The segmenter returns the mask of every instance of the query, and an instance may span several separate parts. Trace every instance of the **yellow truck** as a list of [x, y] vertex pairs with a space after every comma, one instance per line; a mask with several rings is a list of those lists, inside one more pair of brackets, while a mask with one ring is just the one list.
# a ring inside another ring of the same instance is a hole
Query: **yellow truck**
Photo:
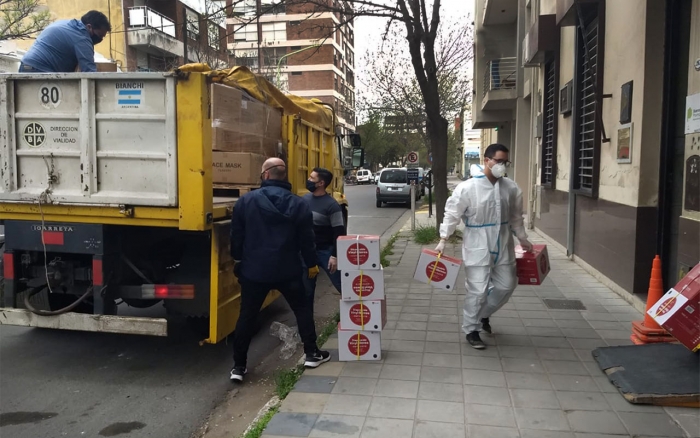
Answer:
[[[268, 82], [242, 67], [213, 72], [201, 65], [187, 65], [171, 73], [0, 74], [0, 218], [5, 228], [5, 247], [3, 256], [4, 292], [0, 310], [0, 324], [74, 330], [167, 336], [167, 319], [174, 315], [208, 321], [207, 343], [216, 343], [233, 332], [239, 313], [240, 289], [232, 270], [228, 225], [237, 197], [215, 195], [212, 179], [212, 143], [211, 92], [213, 83], [235, 86], [282, 112], [281, 150], [286, 157], [293, 191], [302, 195], [309, 172], [316, 166], [334, 170], [332, 194], [343, 207], [347, 221], [347, 207], [343, 185], [345, 171], [364, 156], [357, 136], [337, 136], [333, 109], [317, 102], [283, 94]], [[129, 316], [129, 308], [149, 308], [162, 302], [167, 314], [161, 317]], [[272, 290], [265, 305], [278, 298]]]

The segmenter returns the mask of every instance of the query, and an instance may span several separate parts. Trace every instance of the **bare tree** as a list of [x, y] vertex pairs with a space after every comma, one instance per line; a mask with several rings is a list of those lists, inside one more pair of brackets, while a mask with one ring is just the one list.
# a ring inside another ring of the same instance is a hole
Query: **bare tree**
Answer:
[[442, 0], [376, 0], [280, 0], [281, 4], [316, 13], [329, 12], [335, 14], [339, 23], [335, 23], [334, 30], [341, 29], [357, 17], [380, 17], [388, 20], [384, 38], [388, 37], [395, 24], [399, 25], [410, 56], [410, 63], [421, 98], [426, 118], [425, 131], [429, 140], [433, 161], [433, 169], [437, 207], [437, 221], [441, 223], [444, 213], [444, 208], [447, 197], [447, 161], [449, 136], [448, 131], [449, 124], [443, 113], [443, 103], [440, 91], [438, 52], [436, 44], [441, 21], [440, 12]]
[[[361, 96], [362, 108], [369, 110], [380, 110], [390, 115], [393, 123], [402, 125], [403, 129], [420, 135], [428, 152], [432, 152], [430, 139], [426, 131], [427, 119], [423, 98], [413, 71], [404, 68], [410, 61], [401, 50], [403, 42], [395, 30], [391, 30], [376, 49], [369, 50], [365, 57], [365, 65], [368, 65], [366, 76], [362, 81], [366, 86], [366, 92]], [[460, 25], [440, 29], [436, 42], [436, 61], [438, 70], [437, 74], [441, 101], [441, 115], [448, 120], [453, 120], [471, 98], [471, 81], [468, 76], [467, 64], [472, 58], [471, 25]]]
[[[228, 68], [228, 62], [224, 60], [227, 56], [222, 55], [222, 49], [226, 50], [227, 39], [226, 26], [226, 10], [220, 6], [220, 2], [209, 0], [204, 1], [205, 10], [198, 22], [187, 21], [187, 32], [196, 35], [196, 39], [194, 40], [185, 35], [185, 43], [188, 44], [188, 56], [197, 62], [207, 64], [213, 69]], [[183, 62], [187, 63], [188, 59]]]
[[43, 5], [41, 0], [0, 0], [0, 41], [7, 40], [34, 38], [40, 32], [46, 28], [51, 22], [50, 11]]

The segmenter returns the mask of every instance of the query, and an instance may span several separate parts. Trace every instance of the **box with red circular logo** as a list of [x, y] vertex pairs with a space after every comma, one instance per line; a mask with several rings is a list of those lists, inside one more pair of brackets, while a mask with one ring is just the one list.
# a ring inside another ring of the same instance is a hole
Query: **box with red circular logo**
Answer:
[[432, 250], [424, 249], [421, 254], [414, 275], [414, 279], [431, 285], [437, 288], [448, 290], [453, 290], [459, 271], [462, 261], [455, 258], [443, 255], [438, 258], [438, 252]]
[[338, 268], [341, 272], [353, 270], [376, 270], [381, 269], [380, 258], [380, 237], [375, 235], [348, 235], [337, 238], [337, 250]]
[[546, 276], [550, 272], [550, 267], [546, 245], [534, 244], [532, 252], [526, 252], [519, 246], [516, 247], [516, 260], [518, 284], [541, 285]]
[[386, 323], [386, 302], [383, 300], [363, 300], [349, 301], [341, 300], [339, 304], [340, 316], [340, 327], [344, 330], [364, 330], [381, 331], [384, 327]]
[[338, 337], [339, 361], [359, 361], [381, 360], [381, 332], [375, 331], [342, 330], [339, 326]]
[[350, 270], [341, 272], [341, 300], [358, 300], [361, 298], [364, 300], [382, 300], [385, 298], [384, 289], [384, 270]]
[[698, 264], [673, 288], [668, 291], [661, 299], [650, 308], [647, 313], [660, 325], [685, 346], [694, 352], [700, 350], [700, 264]]

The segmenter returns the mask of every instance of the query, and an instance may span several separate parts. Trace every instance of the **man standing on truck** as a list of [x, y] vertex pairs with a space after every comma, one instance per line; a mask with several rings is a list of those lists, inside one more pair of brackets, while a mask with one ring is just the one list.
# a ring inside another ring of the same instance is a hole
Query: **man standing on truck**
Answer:
[[56, 21], [47, 27], [37, 38], [35, 42], [23, 58], [18, 72], [35, 73], [75, 72], [78, 65], [81, 72], [96, 72], [97, 70], [94, 60], [94, 46], [100, 43], [111, 29], [111, 26], [108, 19], [102, 12], [91, 10], [81, 17], [80, 21], [76, 19]]
[[466, 278], [466, 294], [464, 306], [462, 327], [468, 343], [475, 349], [483, 349], [487, 347], [480, 337], [480, 330], [492, 333], [489, 317], [504, 305], [509, 299], [517, 285], [516, 264], [513, 235], [517, 236], [521, 246], [527, 251], [532, 251], [532, 244], [528, 241], [524, 226], [522, 192], [514, 181], [504, 176], [509, 165], [509, 150], [503, 144], [492, 144], [486, 148], [484, 155], [484, 166], [472, 165], [471, 174], [473, 178], [459, 184], [447, 201], [443, 221], [439, 229], [441, 240], [435, 250], [442, 253], [447, 239], [452, 235], [463, 218], [466, 226], [462, 248]]
[[230, 381], [242, 382], [247, 370], [247, 353], [255, 327], [257, 316], [270, 290], [277, 290], [283, 295], [296, 317], [306, 356], [305, 367], [315, 368], [330, 360], [330, 354], [317, 348], [317, 338], [311, 309], [308, 304], [304, 287], [299, 274], [302, 270], [302, 258], [309, 278], [315, 278], [319, 272], [315, 250], [312, 213], [306, 202], [291, 192], [291, 185], [287, 181], [287, 170], [284, 161], [278, 158], [270, 158], [263, 163], [261, 175], [261, 188], [244, 195], [236, 202], [231, 222], [231, 255], [235, 261], [234, 272], [241, 286], [241, 308], [235, 331], [233, 345], [234, 366], [230, 373]]
[[[345, 225], [341, 208], [338, 202], [326, 191], [333, 179], [333, 175], [329, 170], [322, 168], [315, 168], [310, 175], [306, 183], [306, 187], [311, 193], [304, 195], [303, 199], [307, 202], [312, 212], [315, 237], [316, 253], [319, 265], [325, 271], [336, 290], [340, 293], [341, 289], [341, 278], [340, 273], [337, 269], [337, 261], [336, 242], [339, 236], [346, 235]], [[316, 283], [317, 278], [309, 278], [305, 276], [304, 281], [308, 298], [313, 312]]]

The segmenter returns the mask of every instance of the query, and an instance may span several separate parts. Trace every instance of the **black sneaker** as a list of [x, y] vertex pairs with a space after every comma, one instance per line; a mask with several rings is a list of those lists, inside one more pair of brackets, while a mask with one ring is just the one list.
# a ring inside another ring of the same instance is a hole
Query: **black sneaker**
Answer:
[[481, 339], [478, 331], [474, 331], [466, 335], [467, 342], [474, 348], [479, 350], [487, 348], [486, 347], [486, 345]]
[[315, 368], [326, 362], [330, 361], [331, 357], [329, 352], [320, 350], [317, 350], [316, 354], [310, 355], [306, 355], [304, 366], [310, 368]]
[[489, 318], [482, 318], [481, 321], [483, 331], [489, 334], [492, 334], [492, 329], [490, 325]]
[[231, 369], [230, 374], [230, 380], [233, 382], [242, 382], [244, 378], [245, 374], [247, 374], [247, 368], [245, 367], [239, 366], [235, 366]]

